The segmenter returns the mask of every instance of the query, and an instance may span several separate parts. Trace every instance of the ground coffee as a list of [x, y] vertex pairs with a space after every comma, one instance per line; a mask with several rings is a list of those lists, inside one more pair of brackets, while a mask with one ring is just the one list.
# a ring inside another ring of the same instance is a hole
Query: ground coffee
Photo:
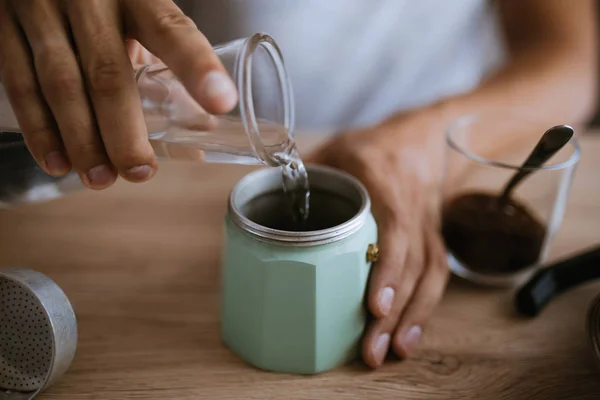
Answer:
[[499, 203], [498, 198], [495, 194], [480, 193], [474, 192], [464, 194], [452, 199], [443, 206], [442, 221], [442, 231], [447, 247], [454, 257], [463, 264], [465, 268], [481, 273], [493, 274], [512, 273], [528, 267], [534, 264], [538, 261], [546, 233], [546, 227], [522, 204], [512, 199], [503, 207]]

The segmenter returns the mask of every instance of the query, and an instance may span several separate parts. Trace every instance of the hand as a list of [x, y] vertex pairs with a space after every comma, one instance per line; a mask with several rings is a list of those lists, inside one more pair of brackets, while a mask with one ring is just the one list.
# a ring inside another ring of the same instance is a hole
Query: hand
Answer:
[[164, 63], [160, 59], [146, 49], [139, 41], [135, 40], [127, 40], [126, 43], [127, 47], [127, 51], [131, 62], [134, 67], [147, 65], [154, 64], [159, 64]]
[[437, 225], [438, 205], [435, 199], [437, 192], [435, 164], [429, 160], [424, 146], [419, 143], [424, 140], [415, 138], [431, 126], [426, 116], [416, 113], [402, 117], [395, 121], [367, 130], [336, 136], [310, 156], [307, 161], [324, 164], [347, 171], [361, 181], [366, 187], [372, 199], [372, 212], [378, 224], [380, 255], [379, 260], [373, 267], [368, 290], [368, 308], [374, 318], [366, 330], [363, 343], [363, 359], [372, 368], [382, 364], [390, 348], [400, 357], [405, 358], [416, 348], [427, 321], [443, 294], [449, 274], [446, 261], [445, 249]]
[[111, 186], [119, 175], [132, 182], [145, 181], [153, 176], [157, 167], [155, 155], [149, 142], [133, 71], [124, 39], [136, 39], [171, 68], [197, 102], [208, 111], [216, 114], [230, 111], [238, 101], [235, 87], [206, 38], [197, 30], [193, 22], [170, 0], [0, 0], [0, 80], [4, 86], [30, 152], [44, 170], [52, 176], [63, 176], [73, 168], [86, 186], [96, 190]]

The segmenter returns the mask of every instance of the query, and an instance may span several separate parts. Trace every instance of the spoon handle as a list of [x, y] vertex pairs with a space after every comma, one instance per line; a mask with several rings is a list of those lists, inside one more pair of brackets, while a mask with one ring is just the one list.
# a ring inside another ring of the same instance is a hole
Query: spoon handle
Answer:
[[505, 204], [508, 202], [510, 195], [512, 191], [525, 177], [531, 173], [531, 170], [521, 170], [517, 172], [505, 186], [499, 199], [500, 204]]
[[536, 146], [532, 151], [517, 173], [515, 174], [505, 186], [501, 193], [500, 200], [500, 204], [506, 204], [513, 189], [526, 177], [540, 167], [561, 149], [565, 146], [572, 137], [574, 133], [573, 128], [567, 125], [559, 125], [551, 128], [546, 131]]

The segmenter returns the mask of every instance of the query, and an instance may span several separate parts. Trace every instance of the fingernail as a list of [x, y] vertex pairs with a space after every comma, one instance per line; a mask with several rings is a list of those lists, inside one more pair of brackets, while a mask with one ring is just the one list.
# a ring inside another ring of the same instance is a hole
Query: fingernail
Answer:
[[212, 71], [205, 76], [200, 88], [200, 95], [209, 101], [217, 101], [221, 102], [223, 107], [227, 109], [233, 108], [237, 102], [237, 91], [235, 86], [230, 77], [222, 71]]
[[99, 165], [89, 170], [87, 174], [87, 178], [91, 186], [100, 188], [108, 186], [113, 183], [116, 177], [112, 169], [107, 165]]
[[413, 326], [407, 331], [401, 341], [400, 346], [404, 351], [408, 354], [417, 348], [421, 338], [422, 330], [420, 326]]
[[388, 314], [391, 310], [393, 305], [393, 301], [395, 296], [395, 290], [390, 287], [386, 287], [380, 291], [379, 296], [379, 305], [381, 310], [384, 314], [384, 316]]
[[147, 165], [142, 165], [140, 166], [132, 167], [125, 172], [127, 178], [138, 182], [143, 181], [148, 179], [152, 173], [153, 169]]
[[390, 336], [389, 334], [381, 334], [376, 340], [374, 348], [373, 355], [377, 363], [378, 364], [382, 363], [386, 355], [389, 348]]
[[61, 152], [57, 151], [53, 151], [46, 155], [45, 158], [46, 167], [52, 175], [62, 175], [68, 172], [71, 168], [70, 164], [66, 158]]

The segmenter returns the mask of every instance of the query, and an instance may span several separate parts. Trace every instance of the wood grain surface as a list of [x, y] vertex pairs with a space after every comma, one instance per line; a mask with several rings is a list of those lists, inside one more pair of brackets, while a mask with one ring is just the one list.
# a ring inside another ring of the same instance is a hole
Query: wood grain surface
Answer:
[[[444, 299], [427, 328], [420, 351], [408, 360], [390, 360], [380, 370], [370, 371], [359, 362], [315, 377], [301, 377], [262, 372], [245, 364], [220, 343], [219, 331], [219, 256], [223, 218], [229, 189], [251, 168], [242, 166], [164, 163], [154, 181], [140, 185], [120, 183], [105, 192], [84, 191], [50, 203], [0, 212], [0, 266], [25, 266], [49, 275], [66, 291], [78, 314], [80, 338], [77, 356], [69, 372], [39, 399], [82, 400], [163, 399], [444, 399], [534, 399], [600, 399], [600, 374], [586, 342], [585, 316], [589, 302], [600, 290], [600, 283], [587, 284], [559, 297], [537, 319], [529, 320], [514, 315], [511, 290], [488, 290], [452, 280]], [[600, 136], [582, 138], [583, 155], [564, 222], [551, 252], [554, 259], [600, 241]]]

